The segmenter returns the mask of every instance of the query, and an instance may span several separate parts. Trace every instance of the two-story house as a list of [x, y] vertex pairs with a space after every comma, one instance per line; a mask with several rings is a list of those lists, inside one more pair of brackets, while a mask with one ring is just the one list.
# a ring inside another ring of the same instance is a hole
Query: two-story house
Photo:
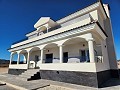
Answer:
[[[94, 87], [100, 87], [102, 83], [106, 81], [110, 78], [112, 77], [116, 78], [118, 77], [118, 73], [115, 53], [114, 46], [112, 31], [110, 17], [109, 9], [109, 5], [105, 4], [102, 4], [101, 2], [97, 2], [85, 8], [65, 17], [57, 21], [52, 20], [50, 17], [41, 17], [34, 26], [35, 30], [27, 34], [26, 33], [27, 40], [26, 40], [12, 44], [10, 49], [8, 50], [11, 52], [10, 59], [9, 72], [7, 73], [13, 74], [22, 75], [21, 74], [31, 70], [31, 72], [36, 69], [40, 71], [40, 78], [45, 79], [59, 81], [68, 83], [84, 85]], [[17, 59], [17, 63], [11, 64], [14, 60], [14, 56], [16, 53], [18, 57]], [[20, 60], [23, 59], [23, 62]], [[23, 56], [23, 58], [20, 57]]]

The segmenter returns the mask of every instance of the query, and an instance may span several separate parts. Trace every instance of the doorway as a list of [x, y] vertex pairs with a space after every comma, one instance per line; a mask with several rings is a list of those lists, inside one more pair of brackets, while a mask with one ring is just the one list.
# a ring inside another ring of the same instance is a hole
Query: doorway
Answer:
[[81, 58], [80, 56], [80, 62], [90, 62], [89, 57], [89, 50], [80, 50], [80, 54]]
[[84, 62], [86, 61], [86, 54], [85, 50], [81, 50], [81, 59], [80, 57], [81, 60], [79, 61]]
[[52, 63], [53, 59], [53, 54], [46, 54], [46, 58], [45, 63]]
[[68, 52], [64, 52], [63, 55], [63, 63], [67, 63], [68, 61]]

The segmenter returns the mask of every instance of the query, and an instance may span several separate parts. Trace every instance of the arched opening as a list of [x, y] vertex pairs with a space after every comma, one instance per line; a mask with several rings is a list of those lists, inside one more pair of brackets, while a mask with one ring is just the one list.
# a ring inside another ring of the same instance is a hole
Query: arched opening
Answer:
[[52, 43], [48, 44], [44, 47], [44, 53], [43, 58], [44, 58], [43, 62], [48, 63], [59, 63], [60, 62], [59, 57], [59, 47], [56, 45], [58, 44]]
[[75, 38], [71, 38], [66, 41], [63, 43], [64, 47], [63, 48], [63, 63], [76, 63], [85, 62], [89, 62], [89, 55], [88, 42], [83, 38], [77, 37]]
[[27, 58], [28, 54], [26, 50], [22, 50], [20, 53], [20, 59], [19, 64], [27, 64]]
[[[105, 51], [106, 47], [105, 42], [101, 40], [96, 36], [94, 36], [95, 39], [94, 44], [94, 48], [95, 54], [94, 52], [95, 56], [95, 62], [101, 62], [99, 63], [103, 62], [103, 59], [107, 59], [106, 58], [107, 57], [103, 55], [106, 55], [104, 51]], [[106, 57], [104, 58], [102, 57]]]
[[33, 47], [30, 51], [30, 55], [29, 64], [29, 68], [34, 68], [38, 67], [38, 63], [40, 60], [40, 54], [41, 56], [40, 52], [40, 48], [38, 47]]
[[14, 52], [12, 55], [12, 59], [11, 64], [17, 64], [18, 56], [17, 52]]
[[47, 33], [47, 29], [46, 26], [44, 26], [40, 27], [37, 31], [37, 33], [38, 31], [37, 36]]

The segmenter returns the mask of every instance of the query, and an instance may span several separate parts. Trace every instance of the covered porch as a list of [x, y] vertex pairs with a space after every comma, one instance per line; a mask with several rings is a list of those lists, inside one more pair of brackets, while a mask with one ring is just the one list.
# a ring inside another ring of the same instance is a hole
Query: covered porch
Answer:
[[[49, 43], [43, 45], [37, 46], [22, 50], [11, 53], [11, 59], [9, 67], [11, 68], [15, 68], [16, 66], [16, 70], [18, 68], [24, 69], [35, 68], [39, 68], [44, 69], [48, 66], [50, 70], [50, 67], [53, 68], [53, 65], [56, 69], [56, 66], [63, 66], [67, 66], [69, 67], [75, 65], [76, 67], [76, 65], [80, 66], [80, 65], [84, 67], [84, 65], [88, 65], [88, 66], [94, 63], [101, 63], [105, 62], [103, 60], [104, 57], [103, 56], [104, 50], [103, 50], [105, 47], [102, 40], [101, 40], [94, 35], [93, 35], [90, 33], [87, 34], [78, 36], [72, 38], [68, 38], [63, 40], [58, 41]], [[17, 64], [12, 64], [14, 55], [16, 52], [17, 56]], [[21, 56], [22, 54], [24, 58], [21, 58]], [[25, 63], [20, 63], [20, 61], [22, 61]], [[93, 69], [95, 68], [95, 65], [92, 66], [94, 66]], [[23, 68], [22, 66], [23, 64]], [[82, 69], [81, 67], [80, 69]], [[21, 60], [22, 59], [24, 60]]]

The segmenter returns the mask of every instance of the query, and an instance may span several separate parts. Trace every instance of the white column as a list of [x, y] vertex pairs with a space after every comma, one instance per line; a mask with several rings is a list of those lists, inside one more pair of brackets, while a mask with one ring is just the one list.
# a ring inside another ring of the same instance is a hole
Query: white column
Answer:
[[23, 61], [26, 65], [26, 60], [27, 62], [25, 55], [23, 53], [23, 58], [24, 56]]
[[63, 46], [61, 45], [60, 44], [59, 49], [60, 61], [60, 63], [63, 63]]
[[13, 53], [11, 53], [10, 56], [10, 65], [12, 63], [13, 55]]
[[45, 50], [41, 49], [41, 63], [43, 63], [43, 51]]
[[88, 43], [89, 51], [90, 62], [94, 63], [95, 62], [95, 58], [94, 51], [93, 39], [88, 39]]
[[27, 62], [27, 66], [29, 69], [29, 65], [30, 57], [30, 51], [28, 51]]
[[18, 53], [17, 65], [18, 63], [19, 65], [20, 59], [20, 53]]

